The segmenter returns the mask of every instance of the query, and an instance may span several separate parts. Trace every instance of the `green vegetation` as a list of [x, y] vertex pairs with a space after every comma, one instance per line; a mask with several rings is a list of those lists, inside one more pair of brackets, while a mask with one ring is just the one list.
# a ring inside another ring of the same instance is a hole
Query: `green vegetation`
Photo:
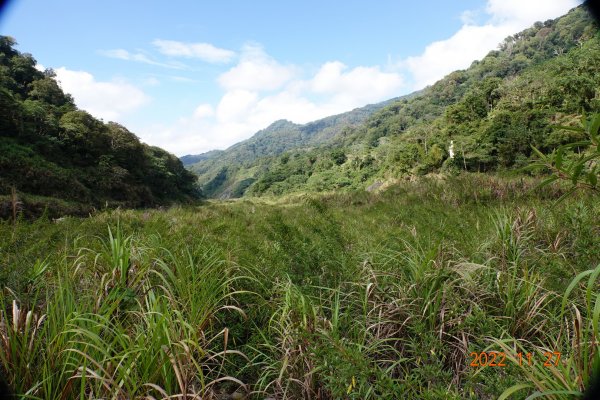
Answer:
[[324, 118], [320, 120], [302, 125], [295, 124], [286, 120], [276, 121], [265, 129], [258, 132], [251, 138], [234, 145], [225, 151], [214, 150], [200, 155], [189, 155], [181, 158], [182, 162], [193, 171], [198, 174], [203, 191], [208, 197], [233, 198], [241, 197], [249, 186], [257, 179], [251, 176], [259, 163], [258, 170], [263, 172], [269, 167], [268, 162], [283, 153], [294, 149], [325, 145], [334, 142], [338, 137], [347, 135], [350, 129], [363, 123], [371, 114], [397, 99], [393, 99], [373, 105], [369, 105], [345, 113]]
[[[39, 214], [39, 207], [26, 207], [33, 204], [46, 204], [51, 211], [57, 214], [78, 211], [84, 212], [108, 204], [112, 206], [145, 207], [198, 198], [194, 175], [187, 171], [176, 157], [159, 148], [141, 143], [138, 138], [124, 127], [114, 122], [103, 123], [75, 106], [72, 98], [61, 90], [51, 69], [41, 72], [36, 69], [36, 62], [31, 55], [21, 53], [14, 49], [15, 40], [0, 35], [0, 217], [8, 217], [9, 201], [6, 197], [13, 187], [18, 191], [21, 203], [27, 214]], [[60, 201], [68, 201], [71, 205], [63, 209], [59, 207]]]
[[[169, 395], [183, 394], [222, 398], [244, 394], [252, 398], [454, 398], [493, 399], [510, 389], [518, 389], [511, 398], [522, 398], [537, 391], [564, 390], [580, 393], [598, 360], [599, 245], [598, 201], [583, 194], [554, 203], [569, 187], [547, 186], [543, 192], [532, 192], [537, 182], [530, 179], [509, 180], [474, 174], [445, 180], [429, 179], [394, 185], [378, 194], [360, 192], [283, 198], [276, 201], [245, 201], [210, 203], [205, 206], [142, 211], [106, 211], [85, 219], [70, 217], [55, 223], [47, 220], [3, 222], [0, 228], [0, 283], [3, 288], [0, 312], [0, 357], [2, 372], [19, 393], [27, 393], [29, 398], [165, 398]], [[472, 352], [505, 351], [507, 367], [470, 367]], [[558, 366], [543, 367], [545, 351], [562, 352]], [[534, 354], [533, 365], [517, 365], [517, 352]]]
[[542, 182], [542, 186], [549, 184], [560, 179], [570, 181], [572, 185], [571, 190], [564, 195], [567, 195], [580, 188], [596, 192], [600, 192], [598, 185], [600, 170], [600, 119], [600, 113], [589, 118], [583, 117], [581, 121], [581, 127], [555, 127], [559, 129], [570, 131], [583, 136], [585, 140], [564, 144], [556, 149], [549, 155], [545, 155], [538, 150], [534, 148], [540, 158], [537, 162], [533, 163], [528, 167], [531, 169], [548, 169], [553, 175]]
[[[223, 152], [213, 153], [210, 160], [200, 160], [189, 167], [200, 174], [200, 181], [210, 197], [280, 195], [296, 192], [364, 189], [371, 186], [430, 173], [505, 171], [525, 166], [536, 155], [531, 146], [547, 153], [567, 143], [582, 139], [582, 132], [554, 130], [553, 125], [575, 125], [583, 113], [600, 112], [599, 92], [600, 82], [600, 39], [595, 23], [584, 7], [577, 7], [564, 17], [536, 24], [531, 28], [509, 37], [496, 49], [464, 71], [455, 71], [433, 85], [406, 98], [399, 99], [374, 112], [363, 123], [340, 125], [330, 140], [315, 143], [281, 129], [277, 130], [277, 143], [286, 140], [295, 142], [289, 150], [265, 151], [275, 140], [275, 134], [267, 136], [260, 134]], [[241, 166], [231, 167], [231, 159], [237, 157], [237, 149], [254, 145], [258, 159], [245, 159]], [[448, 153], [452, 142], [454, 158]], [[243, 188], [236, 186], [244, 180]], [[259, 138], [269, 139], [264, 144]]]
[[[0, 36], [0, 194], [0, 256], [0, 374], [21, 399], [160, 399], [181, 398], [234, 399], [505, 399], [581, 397], [593, 374], [600, 374], [600, 206], [598, 202], [600, 35], [581, 6], [559, 20], [542, 22], [515, 36], [466, 71], [457, 71], [420, 93], [390, 103], [371, 106], [301, 126], [282, 120], [230, 150], [183, 157], [200, 175], [203, 191], [211, 196], [246, 198], [163, 209], [97, 209], [103, 203], [133, 207], [165, 204], [197, 197], [194, 178], [173, 155], [143, 144], [123, 126], [99, 121], [74, 106], [72, 99], [60, 90], [51, 71], [38, 72], [32, 57], [13, 50], [14, 40]], [[524, 166], [546, 176], [511, 175], [502, 171]], [[52, 221], [48, 216], [72, 214]]]

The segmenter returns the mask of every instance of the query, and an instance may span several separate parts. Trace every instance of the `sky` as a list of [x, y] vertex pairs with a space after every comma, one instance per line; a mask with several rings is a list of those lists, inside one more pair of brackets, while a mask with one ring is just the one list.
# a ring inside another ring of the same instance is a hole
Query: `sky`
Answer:
[[53, 68], [63, 90], [72, 94], [78, 107], [105, 121], [120, 122], [146, 143], [162, 147], [179, 156], [226, 148], [249, 137], [279, 119], [303, 123], [409, 93], [432, 84], [454, 70], [468, 68], [472, 61], [482, 58], [506, 37], [530, 26], [535, 22], [559, 17], [580, 4], [581, 0], [451, 0], [428, 1], [380, 0], [373, 2], [350, 0], [253, 0], [175, 0], [171, 1], [139, 0], [12, 0], [0, 11], [0, 34], [16, 38], [18, 51], [32, 54], [41, 68]]

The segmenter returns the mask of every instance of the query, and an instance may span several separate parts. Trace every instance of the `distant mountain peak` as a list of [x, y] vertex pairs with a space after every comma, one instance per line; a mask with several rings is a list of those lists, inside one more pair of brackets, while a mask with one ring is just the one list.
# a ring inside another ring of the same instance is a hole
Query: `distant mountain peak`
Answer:
[[257, 132], [256, 132], [254, 136], [258, 136], [262, 134], [271, 132], [282, 129], [286, 129], [299, 127], [300, 125], [297, 124], [290, 121], [286, 119], [279, 119], [272, 123], [267, 127]]

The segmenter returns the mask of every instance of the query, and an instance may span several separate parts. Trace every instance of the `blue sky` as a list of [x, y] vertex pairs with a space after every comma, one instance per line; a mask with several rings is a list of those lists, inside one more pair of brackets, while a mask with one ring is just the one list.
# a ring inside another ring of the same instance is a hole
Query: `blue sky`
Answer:
[[19, 44], [19, 51], [32, 53], [41, 66], [54, 69], [63, 89], [73, 95], [77, 104], [97, 117], [122, 123], [147, 143], [160, 146], [178, 155], [199, 153], [217, 148], [225, 148], [282, 118], [302, 123], [408, 93], [434, 82], [453, 70], [465, 68], [494, 48], [507, 36], [529, 26], [536, 21], [558, 17], [581, 2], [577, 0], [536, 0], [376, 1], [240, 1], [139, 1], [13, 0], [0, 14], [0, 34], [13, 36]]

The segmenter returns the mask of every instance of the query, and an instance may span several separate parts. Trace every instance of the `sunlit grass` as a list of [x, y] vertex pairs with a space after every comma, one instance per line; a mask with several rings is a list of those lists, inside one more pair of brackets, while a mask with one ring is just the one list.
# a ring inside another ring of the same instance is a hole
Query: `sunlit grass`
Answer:
[[[598, 273], [600, 239], [597, 202], [580, 196], [556, 205], [529, 191], [519, 196], [514, 182], [476, 176], [445, 181], [434, 180], [396, 185], [381, 193], [344, 193], [254, 201], [244, 200], [162, 210], [111, 210], [83, 219], [0, 222], [0, 363], [2, 372], [15, 392], [30, 398], [51, 399], [82, 398], [313, 398], [496, 398], [504, 393], [514, 399], [549, 391], [582, 392], [598, 358]], [[488, 350], [518, 352], [562, 351], [563, 357], [555, 368], [532, 367], [514, 368], [470, 367], [470, 353]]]

